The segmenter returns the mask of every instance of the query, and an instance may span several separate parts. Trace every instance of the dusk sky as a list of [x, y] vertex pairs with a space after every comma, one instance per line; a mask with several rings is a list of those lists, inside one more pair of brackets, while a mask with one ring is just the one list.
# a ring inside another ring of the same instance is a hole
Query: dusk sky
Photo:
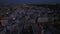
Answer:
[[0, 2], [4, 2], [15, 3], [59, 3], [60, 1], [60, 0], [0, 0]]

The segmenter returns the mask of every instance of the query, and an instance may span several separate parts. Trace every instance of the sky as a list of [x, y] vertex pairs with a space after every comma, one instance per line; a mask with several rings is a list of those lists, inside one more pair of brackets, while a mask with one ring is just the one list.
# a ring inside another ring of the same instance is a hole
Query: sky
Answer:
[[8, 3], [6, 2], [11, 3], [59, 3], [60, 1], [60, 0], [0, 0], [0, 2], [1, 2]]

